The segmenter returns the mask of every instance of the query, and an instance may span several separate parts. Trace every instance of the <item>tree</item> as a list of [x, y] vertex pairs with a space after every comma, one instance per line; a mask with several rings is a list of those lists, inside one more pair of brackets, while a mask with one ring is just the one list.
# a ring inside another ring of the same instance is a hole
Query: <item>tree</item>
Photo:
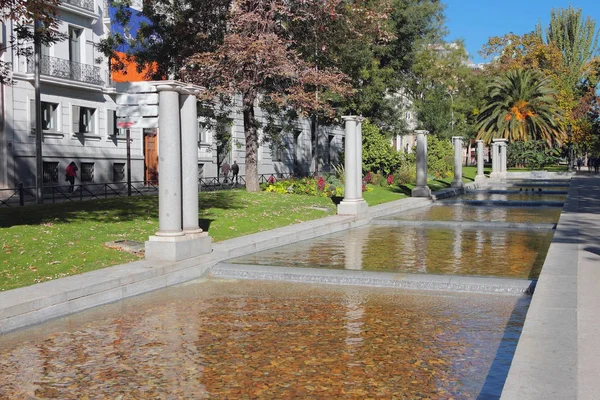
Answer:
[[238, 0], [233, 2], [228, 23], [228, 30], [224, 37], [223, 42], [212, 51], [198, 53], [187, 59], [187, 68], [184, 74], [186, 80], [207, 87], [207, 94], [224, 96], [233, 99], [239, 94], [241, 98], [246, 146], [246, 187], [249, 192], [259, 191], [257, 160], [258, 138], [258, 123], [255, 117], [255, 107], [261, 96], [281, 108], [292, 108], [305, 115], [309, 112], [317, 109], [333, 114], [332, 106], [323, 98], [315, 98], [313, 90], [317, 87], [327, 88], [330, 93], [341, 96], [350, 94], [349, 88], [344, 82], [345, 75], [329, 70], [322, 70], [317, 73], [313, 65], [301, 59], [298, 53], [292, 49], [292, 41], [288, 34], [285, 22], [303, 16], [292, 13], [290, 2], [283, 0]]
[[[139, 20], [139, 26], [135, 33], [131, 35], [113, 32], [100, 42], [99, 50], [111, 58], [111, 67], [115, 70], [123, 70], [127, 62], [134, 62], [139, 72], [145, 71], [148, 79], [157, 80], [168, 78], [179, 79], [181, 70], [187, 58], [199, 52], [212, 51], [222, 42], [225, 32], [229, 8], [232, 0], [188, 0], [182, 1], [160, 0], [145, 0], [141, 12], [130, 9], [131, 0], [109, 0], [116, 9], [113, 22], [127, 28]], [[125, 46], [128, 51], [123, 55], [118, 51]]]
[[576, 9], [571, 5], [566, 9], [552, 9], [551, 14], [551, 19], [547, 29], [543, 31], [541, 24], [536, 25], [536, 34], [541, 40], [544, 32], [547, 44], [553, 44], [561, 52], [562, 58], [562, 63], [567, 73], [565, 78], [570, 85], [574, 87], [583, 79], [586, 64], [593, 58], [594, 54], [597, 50], [598, 40], [598, 36], [595, 27], [595, 22], [590, 16], [583, 20], [581, 9]]
[[[40, 43], [47, 46], [51, 44], [65, 39], [65, 35], [58, 32], [57, 8], [61, 0], [0, 0], [0, 19], [12, 21], [12, 31], [7, 32], [7, 45], [0, 48], [0, 53], [12, 48], [16, 55], [30, 57], [33, 55], [33, 49], [31, 45], [36, 35], [39, 39]], [[4, 61], [0, 60], [0, 84], [4, 84], [11, 83], [10, 75], [11, 65]], [[39, 27], [36, 32], [34, 29], [34, 22], [38, 21]]]
[[552, 87], [549, 79], [533, 71], [517, 69], [509, 71], [495, 80], [490, 86], [487, 106], [483, 108], [478, 119], [478, 138], [488, 142], [495, 138], [505, 138], [511, 141], [524, 141], [541, 139], [550, 144], [555, 142], [560, 143], [565, 139], [565, 133], [563, 128], [561, 111], [558, 107], [554, 96], [556, 92]]

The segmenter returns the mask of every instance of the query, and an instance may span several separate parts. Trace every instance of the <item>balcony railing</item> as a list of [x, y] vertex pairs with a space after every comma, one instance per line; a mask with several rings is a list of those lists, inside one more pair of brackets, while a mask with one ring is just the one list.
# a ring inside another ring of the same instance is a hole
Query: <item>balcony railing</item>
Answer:
[[[40, 65], [41, 75], [43, 75], [93, 84], [100, 85], [104, 84], [99, 67], [87, 64], [80, 63], [54, 57], [42, 56]], [[34, 59], [29, 59], [27, 69], [28, 73], [34, 73]]]
[[93, 12], [94, 10], [94, 0], [63, 0], [63, 2], [74, 6], [88, 10]]

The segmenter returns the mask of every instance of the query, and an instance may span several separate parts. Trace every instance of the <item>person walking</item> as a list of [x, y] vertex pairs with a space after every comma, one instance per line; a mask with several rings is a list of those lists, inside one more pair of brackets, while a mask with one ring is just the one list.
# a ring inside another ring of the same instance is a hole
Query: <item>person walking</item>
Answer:
[[66, 179], [70, 184], [68, 191], [69, 193], [73, 193], [74, 189], [74, 184], [78, 169], [78, 168], [73, 160], [66, 168]]
[[238, 182], [239, 166], [235, 160], [234, 161], [232, 167], [231, 165], [232, 177], [232, 181], [235, 180], [236, 185]]
[[224, 177], [224, 183], [227, 183], [227, 179], [230, 169], [230, 165], [225, 160], [221, 166], [221, 170]]

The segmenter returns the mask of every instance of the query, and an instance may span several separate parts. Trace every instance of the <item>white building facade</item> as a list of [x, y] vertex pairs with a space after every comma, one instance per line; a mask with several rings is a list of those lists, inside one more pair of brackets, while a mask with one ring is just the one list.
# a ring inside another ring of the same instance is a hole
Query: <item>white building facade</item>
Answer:
[[[59, 7], [60, 31], [69, 36], [67, 40], [42, 48], [40, 72], [43, 140], [42, 144], [43, 184], [44, 188], [65, 185], [65, 168], [73, 160], [79, 168], [76, 184], [88, 185], [126, 181], [127, 149], [126, 130], [117, 128], [117, 95], [128, 90], [112, 82], [107, 58], [95, 47], [110, 32], [110, 19], [104, 0], [64, 0]], [[34, 63], [7, 50], [0, 56], [3, 60], [12, 64], [12, 79], [15, 84], [1, 86], [0, 161], [0, 189], [14, 188], [21, 184], [25, 187], [35, 187], [36, 175], [36, 153]], [[290, 131], [283, 136], [283, 147], [261, 142], [259, 150], [259, 174], [272, 174], [311, 173], [318, 167], [319, 171], [331, 169], [331, 164], [338, 164], [343, 145], [344, 130], [340, 127], [319, 127], [318, 134], [312, 133], [309, 121], [298, 121]], [[205, 179], [219, 176], [218, 165], [225, 161], [230, 165], [235, 161], [240, 165], [240, 176], [245, 173], [245, 139], [241, 109], [233, 108], [227, 117], [218, 123], [202, 117], [198, 118], [198, 152], [199, 178]], [[158, 130], [154, 128], [130, 128], [129, 154], [132, 182], [143, 184], [158, 179]], [[214, 130], [220, 125], [231, 132], [231, 141], [218, 160]], [[2, 37], [7, 38], [13, 28], [12, 21], [3, 21]], [[265, 121], [258, 108], [256, 114], [260, 122]]]

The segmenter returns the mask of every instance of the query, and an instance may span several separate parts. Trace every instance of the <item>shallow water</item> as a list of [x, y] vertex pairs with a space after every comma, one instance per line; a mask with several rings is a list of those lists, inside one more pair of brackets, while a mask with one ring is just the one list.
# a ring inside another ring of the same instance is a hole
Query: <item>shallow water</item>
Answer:
[[486, 201], [484, 200], [497, 201], [527, 201], [531, 202], [542, 201], [564, 201], [566, 198], [566, 194], [550, 194], [542, 192], [520, 192], [512, 193], [514, 192], [500, 193], [490, 193], [482, 191], [478, 191], [476, 192], [470, 192], [460, 196], [459, 199], [464, 200], [479, 200]]
[[558, 207], [497, 207], [471, 206], [459, 204], [444, 204], [441, 202], [434, 205], [400, 213], [385, 217], [387, 219], [412, 220], [445, 221], [465, 221], [488, 222], [539, 223], [554, 223], [558, 221], [562, 209]]
[[204, 281], [158, 291], [0, 337], [0, 398], [119, 399], [251, 399], [316, 398], [326, 399], [389, 398], [445, 398], [464, 399], [497, 398], [501, 391], [518, 339], [529, 301], [527, 297], [408, 291], [368, 288], [243, 281]]
[[277, 266], [323, 268], [414, 273], [489, 276], [519, 278], [537, 278], [540, 271], [553, 235], [553, 231], [540, 231], [434, 228], [427, 228], [407, 226], [401, 227], [392, 227], [376, 225], [357, 228], [260, 252], [230, 260], [231, 263]]

